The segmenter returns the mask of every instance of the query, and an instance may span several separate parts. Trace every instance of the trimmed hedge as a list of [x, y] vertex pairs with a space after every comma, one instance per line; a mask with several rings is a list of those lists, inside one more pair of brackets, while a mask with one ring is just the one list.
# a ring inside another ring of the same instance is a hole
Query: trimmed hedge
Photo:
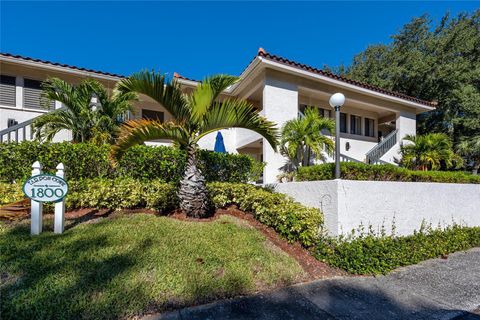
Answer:
[[[455, 183], [469, 183], [480, 184], [480, 176], [473, 175], [462, 172], [432, 171], [414, 171], [392, 165], [370, 165], [361, 163], [345, 162], [341, 162], [341, 178], [349, 180], [393, 181], [416, 182], [432, 182]], [[296, 181], [308, 181], [329, 180], [334, 179], [335, 163], [324, 164], [298, 168], [296, 175]]]
[[319, 229], [323, 222], [323, 215], [318, 209], [306, 207], [295, 201], [288, 196], [251, 185], [245, 184], [217, 183], [212, 183], [208, 185], [211, 197], [216, 207], [223, 207], [229, 204], [237, 204], [241, 210], [252, 213], [257, 220], [264, 224], [273, 228], [290, 242], [297, 241], [306, 247], [311, 246], [318, 242], [319, 233]]
[[[319, 210], [306, 207], [287, 196], [248, 184], [214, 182], [208, 184], [209, 193], [216, 208], [220, 208], [230, 204], [236, 204], [241, 210], [252, 213], [256, 219], [264, 224], [273, 228], [290, 242], [298, 241], [306, 247], [314, 245], [319, 240], [319, 229], [323, 221], [323, 216]], [[165, 213], [178, 207], [178, 200], [174, 183], [166, 183], [160, 180], [147, 181], [129, 178], [104, 179], [97, 178], [78, 181], [69, 181], [70, 190], [66, 198], [66, 205], [69, 210], [86, 207], [91, 208], [107, 208], [117, 210], [122, 209], [145, 208], [153, 209]], [[23, 195], [18, 184], [10, 184], [0, 183], [0, 190], [12, 195], [6, 203], [23, 199]], [[11, 189], [16, 191], [11, 193]]]
[[480, 246], [480, 227], [467, 227], [455, 225], [442, 229], [431, 229], [421, 230], [413, 235], [400, 237], [388, 236], [380, 236], [372, 234], [364, 234], [352, 239], [346, 238], [327, 238], [322, 240], [317, 247], [315, 253], [316, 258], [329, 264], [338, 267], [355, 274], [384, 274], [398, 267], [415, 264], [428, 259], [440, 257], [453, 252]]
[[70, 190], [66, 198], [66, 205], [69, 210], [81, 208], [105, 208], [117, 210], [124, 209], [145, 208], [157, 210], [161, 212], [166, 212], [174, 209], [178, 207], [178, 201], [175, 186], [170, 183], [166, 183], [160, 180], [145, 181], [128, 178], [104, 179], [99, 178], [69, 182]]
[[[27, 141], [19, 143], [0, 144], [0, 181], [22, 181], [31, 174], [31, 166], [36, 159], [42, 163], [45, 172], [53, 173], [57, 164], [63, 162], [67, 169], [67, 179], [76, 180], [98, 178], [106, 178], [127, 177], [137, 179], [153, 180], [160, 179], [166, 182], [175, 182], [180, 179], [185, 167], [186, 157], [185, 152], [173, 147], [159, 146], [155, 147], [145, 146], [137, 146], [129, 149], [114, 169], [108, 159], [110, 149], [108, 145], [101, 146], [85, 143], [72, 144], [68, 142], [60, 143], [42, 143]], [[199, 154], [199, 166], [203, 171], [207, 181], [241, 182], [256, 181], [263, 168], [262, 164], [245, 155], [224, 154], [201, 150]]]

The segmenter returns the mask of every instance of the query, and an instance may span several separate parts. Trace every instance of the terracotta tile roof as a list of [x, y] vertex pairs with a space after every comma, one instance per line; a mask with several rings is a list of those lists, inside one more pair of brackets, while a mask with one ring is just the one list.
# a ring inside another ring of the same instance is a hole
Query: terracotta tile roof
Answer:
[[53, 62], [47, 60], [35, 59], [34, 58], [17, 55], [12, 54], [8, 53], [1, 53], [0, 51], [0, 56], [13, 58], [20, 59], [27, 61], [37, 62], [47, 64], [54, 66], [57, 66], [76, 70], [81, 71], [89, 72], [99, 74], [113, 77], [124, 78], [125, 76], [117, 74], [111, 73], [95, 70], [79, 67], [70, 65]]
[[188, 80], [186, 81], [200, 82], [200, 81], [193, 79], [185, 77], [176, 72], [175, 71], [173, 77], [179, 79]]
[[317, 74], [350, 84], [374, 91], [384, 94], [415, 102], [421, 104], [431, 107], [435, 107], [438, 103], [423, 100], [400, 93], [391, 91], [361, 82], [337, 75], [328, 71], [319, 69], [314, 67], [299, 63], [279, 56], [268, 53], [262, 48], [259, 48], [257, 56], [273, 61]]

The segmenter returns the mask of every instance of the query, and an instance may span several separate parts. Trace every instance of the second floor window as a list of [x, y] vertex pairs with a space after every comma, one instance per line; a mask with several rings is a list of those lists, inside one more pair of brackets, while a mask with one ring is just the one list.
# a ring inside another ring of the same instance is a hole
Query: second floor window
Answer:
[[16, 90], [15, 77], [11, 76], [1, 75], [0, 78], [0, 103], [1, 105], [10, 106], [15, 106], [16, 100]]
[[353, 134], [360, 135], [362, 134], [361, 125], [361, 117], [359, 116], [351, 115], [350, 118], [350, 133]]
[[374, 130], [374, 121], [373, 119], [365, 118], [365, 136], [372, 137], [376, 136], [375, 135]]
[[42, 94], [41, 81], [29, 79], [24, 79], [23, 98], [23, 104], [24, 108], [43, 108], [48, 102], [48, 108], [54, 108], [54, 101], [49, 102], [42, 99]]
[[331, 110], [330, 110], [319, 108], [319, 112], [320, 116], [324, 117], [325, 118], [330, 118], [331, 116]]
[[345, 133], [347, 132], [347, 115], [344, 113], [340, 113], [340, 132]]

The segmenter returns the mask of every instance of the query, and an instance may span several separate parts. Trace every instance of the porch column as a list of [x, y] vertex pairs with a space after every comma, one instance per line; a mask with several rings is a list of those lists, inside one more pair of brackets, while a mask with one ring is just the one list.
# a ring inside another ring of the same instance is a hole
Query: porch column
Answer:
[[402, 111], [396, 114], [396, 129], [398, 130], [397, 137], [397, 142], [401, 142], [403, 138], [407, 135], [416, 135], [416, 114], [412, 112], [408, 112]]
[[[298, 112], [298, 90], [296, 85], [280, 81], [267, 77], [265, 81], [265, 85], [263, 89], [263, 112], [266, 118], [276, 123], [280, 130], [286, 121], [297, 118]], [[264, 171], [264, 183], [272, 183], [277, 182], [277, 176], [281, 173], [281, 169], [286, 163], [287, 159], [276, 152], [272, 148], [264, 138], [263, 141], [263, 159], [266, 164]]]

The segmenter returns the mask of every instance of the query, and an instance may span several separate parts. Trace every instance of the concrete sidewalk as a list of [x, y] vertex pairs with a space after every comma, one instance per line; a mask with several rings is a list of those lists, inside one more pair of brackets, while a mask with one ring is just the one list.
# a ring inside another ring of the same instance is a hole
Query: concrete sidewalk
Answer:
[[480, 247], [468, 251], [451, 254], [448, 259], [433, 259], [420, 264], [399, 269], [386, 276], [341, 278], [315, 281], [307, 284], [301, 284], [267, 293], [221, 301], [206, 305], [188, 308], [160, 315], [146, 317], [146, 319], [262, 319], [280, 320], [293, 319], [444, 319], [468, 320], [480, 319]]

